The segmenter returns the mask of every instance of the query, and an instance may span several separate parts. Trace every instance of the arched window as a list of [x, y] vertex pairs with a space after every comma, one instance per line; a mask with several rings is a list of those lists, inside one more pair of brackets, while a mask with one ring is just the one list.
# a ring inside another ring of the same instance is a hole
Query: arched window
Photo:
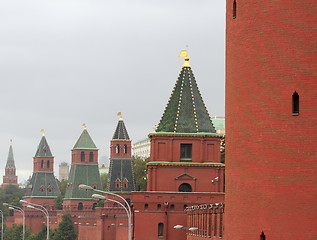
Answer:
[[128, 153], [128, 149], [127, 144], [124, 144], [124, 154], [127, 154]]
[[120, 152], [120, 145], [118, 143], [116, 146], [116, 153], [119, 154]]
[[52, 192], [53, 191], [53, 187], [51, 186], [50, 186], [46, 189], [48, 189], [48, 192]]
[[89, 162], [93, 162], [94, 160], [94, 156], [93, 152], [90, 152], [89, 155]]
[[44, 160], [41, 160], [41, 168], [44, 168]]
[[147, 210], [148, 208], [148, 204], [146, 204], [148, 203], [144, 204], [144, 209]]
[[40, 191], [43, 192], [45, 191], [45, 187], [43, 185], [40, 187]]
[[236, 0], [234, 0], [233, 3], [233, 18], [234, 20], [237, 16], [237, 5]]
[[299, 96], [297, 92], [295, 91], [293, 95], [292, 96], [292, 114], [295, 115], [299, 115]]
[[83, 210], [83, 203], [81, 202], [79, 203], [78, 204], [78, 210]]
[[92, 210], [95, 210], [97, 203], [93, 203]]
[[260, 240], [266, 240], [266, 237], [263, 231], [262, 232], [260, 236]]
[[161, 210], [161, 204], [157, 204], [157, 210]]
[[186, 183], [184, 183], [180, 185], [178, 189], [179, 192], [192, 192], [192, 188], [190, 184]]
[[164, 236], [164, 224], [163, 223], [159, 223], [158, 226], [158, 236], [159, 238], [163, 238]]
[[85, 162], [85, 153], [83, 152], [81, 152], [81, 162]]
[[50, 166], [50, 161], [48, 159], [47, 163], [47, 167], [49, 170]]

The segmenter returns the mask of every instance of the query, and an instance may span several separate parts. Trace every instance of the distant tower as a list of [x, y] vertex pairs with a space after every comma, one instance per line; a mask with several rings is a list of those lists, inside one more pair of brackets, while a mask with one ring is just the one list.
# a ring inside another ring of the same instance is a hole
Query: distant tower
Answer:
[[72, 161], [66, 190], [65, 197], [63, 201], [63, 210], [94, 210], [96, 202], [91, 198], [92, 192], [88, 191], [79, 190], [78, 187], [81, 184], [89, 185], [96, 189], [102, 189], [102, 186], [98, 166], [98, 150], [87, 130], [84, 123], [84, 129], [82, 133], [74, 146], [72, 150]]
[[5, 169], [5, 174], [3, 177], [3, 181], [2, 188], [4, 188], [9, 185], [13, 185], [18, 186], [18, 179], [16, 175], [16, 171], [14, 159], [12, 145], [12, 139], [11, 141], [7, 161]]
[[149, 135], [151, 139], [151, 148], [150, 161], [148, 164], [148, 176], [147, 191], [153, 191], [197, 192], [224, 192], [224, 164], [220, 163], [220, 136], [215, 131], [214, 127], [199, 90], [187, 56], [187, 51], [182, 51], [180, 56], [184, 57], [185, 61], [165, 110], [156, 130], [156, 132]]
[[69, 164], [66, 162], [62, 162], [59, 166], [59, 181], [66, 180], [68, 180], [69, 172]]
[[42, 130], [42, 137], [39, 144], [35, 155], [33, 159], [33, 174], [30, 182], [26, 189], [26, 193], [24, 199], [31, 202], [36, 202], [36, 203], [40, 202], [44, 205], [54, 206], [54, 200], [59, 194], [60, 196], [60, 192], [54, 173], [54, 158], [52, 154], [49, 146], [45, 137], [44, 130]]
[[109, 175], [110, 181], [109, 186], [109, 191], [126, 192], [135, 191], [134, 180], [132, 162], [131, 145], [131, 141], [122, 118], [121, 113], [117, 113], [120, 117], [114, 134], [110, 144], [110, 168]]
[[317, 127], [317, 0], [294, 1], [274, 0], [227, 0], [226, 23], [226, 185], [224, 229], [224, 240], [249, 240], [254, 239], [281, 240], [298, 239], [313, 240], [317, 239]]

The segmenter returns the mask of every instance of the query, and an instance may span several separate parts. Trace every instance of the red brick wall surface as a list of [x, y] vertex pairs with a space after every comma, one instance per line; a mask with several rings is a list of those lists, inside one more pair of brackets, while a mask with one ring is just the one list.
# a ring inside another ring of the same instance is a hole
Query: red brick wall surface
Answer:
[[[267, 240], [301, 239], [310, 240], [317, 240], [317, 173], [317, 150], [316, 146], [317, 138], [317, 29], [317, 0], [298, 1], [270, 0], [266, 1], [250, 0], [237, 0], [237, 16], [233, 18], [233, 0], [227, 0], [226, 71], [226, 202], [224, 240], [258, 240], [263, 230]], [[295, 91], [299, 94], [300, 104], [300, 112], [298, 116], [292, 116], [292, 95]]]

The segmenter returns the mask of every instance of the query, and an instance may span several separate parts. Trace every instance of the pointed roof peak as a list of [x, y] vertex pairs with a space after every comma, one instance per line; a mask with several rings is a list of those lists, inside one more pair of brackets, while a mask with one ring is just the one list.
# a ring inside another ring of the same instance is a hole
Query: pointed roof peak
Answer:
[[157, 127], [156, 132], [163, 132], [186, 133], [197, 133], [202, 132], [211, 133], [215, 133], [215, 130], [212, 121], [206, 108], [193, 73], [188, 61], [187, 51], [182, 51], [180, 56], [185, 58], [185, 62], [180, 73], [173, 90], [162, 117]]
[[122, 117], [121, 112], [120, 112], [116, 115], [120, 116], [115, 132], [112, 139], [115, 140], [130, 140], [129, 136], [127, 131]]
[[82, 133], [76, 143], [73, 148], [73, 150], [76, 149], [88, 149], [97, 150], [97, 148], [88, 132], [85, 124], [83, 124], [84, 128], [83, 132]]
[[12, 141], [11, 140], [11, 144], [9, 148], [8, 156], [6, 166], [5, 168], [15, 168], [14, 156], [13, 155]]
[[38, 146], [36, 153], [34, 157], [53, 157], [49, 146], [45, 137], [46, 136], [42, 134], [42, 137]]

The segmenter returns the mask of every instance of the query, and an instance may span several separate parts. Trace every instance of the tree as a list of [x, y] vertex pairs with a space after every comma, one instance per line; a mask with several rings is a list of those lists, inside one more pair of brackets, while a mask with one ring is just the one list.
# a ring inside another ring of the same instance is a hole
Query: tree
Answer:
[[51, 238], [53, 240], [76, 240], [78, 234], [77, 233], [75, 230], [74, 223], [73, 223], [71, 215], [69, 213], [65, 213], [62, 218], [62, 222], [60, 223], [58, 228], [54, 234]]
[[144, 158], [137, 157], [133, 157], [133, 161], [132, 159], [133, 165], [134, 177], [136, 189], [138, 191], [146, 191], [147, 183], [147, 168], [146, 164], [149, 162], [150, 158], [142, 159]]
[[220, 159], [221, 163], [225, 163], [225, 142], [226, 144], [225, 139], [225, 135], [221, 137], [220, 140]]
[[100, 175], [100, 177], [102, 185], [102, 190], [106, 191], [107, 190], [107, 186], [109, 181], [109, 175], [108, 173], [104, 173]]
[[67, 185], [67, 181], [63, 179], [64, 180], [60, 181], [56, 179], [60, 190], [61, 194], [55, 199], [54, 204], [55, 209], [62, 210], [62, 205], [63, 199], [65, 196], [66, 189]]
[[[22, 239], [23, 230], [23, 226], [21, 225], [12, 224], [14, 225], [10, 228], [5, 228], [4, 236], [4, 240]], [[25, 234], [25, 239], [29, 239], [28, 238], [31, 234], [31, 233], [30, 229], [26, 229]]]

